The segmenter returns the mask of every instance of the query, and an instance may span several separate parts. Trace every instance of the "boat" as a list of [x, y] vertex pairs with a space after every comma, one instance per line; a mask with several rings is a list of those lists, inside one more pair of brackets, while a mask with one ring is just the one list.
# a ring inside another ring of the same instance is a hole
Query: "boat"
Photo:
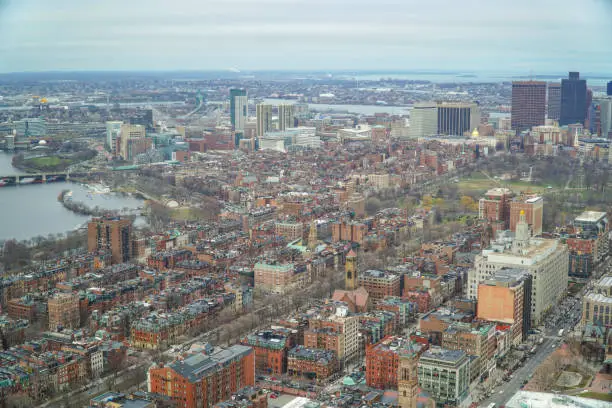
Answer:
[[36, 180], [35, 178], [31, 177], [27, 177], [19, 180], [19, 184], [23, 184], [21, 185], [27, 184], [31, 184], [35, 182]]

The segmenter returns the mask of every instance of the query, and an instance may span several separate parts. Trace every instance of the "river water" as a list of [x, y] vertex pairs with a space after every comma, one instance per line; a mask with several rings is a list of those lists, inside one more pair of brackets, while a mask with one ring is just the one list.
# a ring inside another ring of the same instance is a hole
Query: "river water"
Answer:
[[[90, 217], [76, 214], [64, 208], [57, 199], [62, 190], [69, 189], [73, 191], [73, 200], [85, 203], [89, 207], [98, 207], [110, 210], [119, 210], [125, 208], [133, 209], [143, 205], [142, 201], [133, 197], [114, 194], [92, 194], [88, 188], [77, 183], [59, 182], [60, 183], [40, 184], [5, 187], [0, 187], [0, 240], [13, 239], [21, 240], [28, 239], [41, 235], [46, 236], [50, 234], [66, 233], [85, 223]], [[0, 176], [23, 173], [11, 167], [12, 155], [0, 151]]]
[[[310, 110], [318, 112], [347, 112], [355, 114], [369, 115], [373, 115], [376, 113], [387, 113], [393, 115], [401, 115], [408, 116], [412, 107], [402, 106], [374, 105], [352, 105], [336, 104], [308, 103]], [[297, 100], [289, 99], [263, 98], [264, 103], [275, 105], [282, 104], [294, 104], [298, 102]]]

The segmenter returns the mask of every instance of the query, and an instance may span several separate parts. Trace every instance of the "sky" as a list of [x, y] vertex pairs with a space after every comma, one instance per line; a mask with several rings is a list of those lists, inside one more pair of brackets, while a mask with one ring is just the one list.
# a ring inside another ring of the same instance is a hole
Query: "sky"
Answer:
[[439, 70], [469, 72], [559, 73], [573, 70], [595, 73], [612, 73], [612, 0], [275, 0], [0, 0], [0, 72], [79, 70], [277, 70], [360, 71]]

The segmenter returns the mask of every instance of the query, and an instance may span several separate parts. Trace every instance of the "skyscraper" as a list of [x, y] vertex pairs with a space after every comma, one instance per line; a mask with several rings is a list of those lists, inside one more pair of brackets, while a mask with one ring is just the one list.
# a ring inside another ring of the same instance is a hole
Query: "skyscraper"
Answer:
[[112, 263], [122, 263], [127, 262], [131, 259], [132, 253], [132, 221], [128, 219], [123, 219], [119, 217], [105, 216], [106, 217], [93, 218], [88, 224], [88, 251], [110, 251]]
[[243, 132], [248, 112], [248, 102], [247, 91], [243, 89], [230, 89], [230, 117], [231, 123], [233, 130], [239, 133]]
[[609, 81], [607, 84], [607, 94], [608, 96], [612, 96], [612, 81]]
[[544, 125], [546, 117], [546, 82], [540, 81], [513, 81], [512, 86], [511, 125], [513, 130], [519, 132], [530, 129], [534, 126]]
[[548, 119], [551, 119], [557, 121], [560, 119], [561, 95], [561, 83], [548, 83]]
[[272, 120], [272, 105], [264, 104], [257, 104], [256, 107], [256, 118], [257, 122], [256, 129], [256, 133], [258, 137], [262, 137], [267, 132], [271, 130]]
[[462, 136], [467, 132], [472, 132], [480, 123], [480, 110], [477, 104], [473, 103], [442, 102], [438, 104], [438, 113], [437, 122], [438, 134], [443, 135]]
[[561, 85], [561, 111], [559, 124], [562, 126], [578, 123], [584, 124], [586, 118], [587, 108], [587, 89], [586, 80], [580, 78], [579, 72], [569, 72], [569, 79], [563, 79]]
[[294, 120], [293, 105], [286, 104], [282, 104], [278, 106], [279, 122], [279, 130], [283, 131], [285, 129], [294, 127]]
[[437, 105], [434, 103], [415, 103], [410, 113], [410, 126], [408, 130], [408, 137], [413, 139], [435, 135], [437, 134]]
[[594, 104], [596, 105], [599, 114], [597, 126], [601, 137], [605, 138], [609, 138], [610, 132], [612, 129], [612, 96], [603, 97], [595, 98]]

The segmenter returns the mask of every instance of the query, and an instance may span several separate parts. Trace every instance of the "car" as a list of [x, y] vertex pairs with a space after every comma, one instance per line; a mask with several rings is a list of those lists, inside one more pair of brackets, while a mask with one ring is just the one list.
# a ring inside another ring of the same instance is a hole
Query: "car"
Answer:
[[504, 393], [503, 392], [505, 391], [501, 390], [499, 392], [500, 395]]
[[275, 394], [271, 394], [270, 397], [272, 399], [276, 399], [279, 397]]

